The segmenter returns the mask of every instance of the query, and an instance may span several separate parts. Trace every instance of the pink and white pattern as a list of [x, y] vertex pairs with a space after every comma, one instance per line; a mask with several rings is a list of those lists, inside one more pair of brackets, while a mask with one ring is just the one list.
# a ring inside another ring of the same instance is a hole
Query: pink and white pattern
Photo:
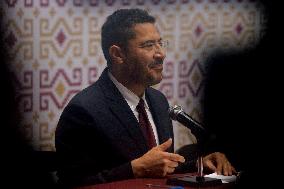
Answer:
[[[24, 118], [21, 125], [27, 136], [36, 149], [43, 150], [54, 150], [54, 132], [61, 112], [73, 95], [83, 88], [96, 81], [106, 65], [100, 45], [100, 28], [106, 17], [116, 9], [135, 7], [145, 9], [157, 18], [157, 25], [162, 34], [163, 38], [169, 41], [169, 46], [165, 63], [164, 78], [161, 84], [154, 86], [166, 95], [171, 104], [180, 104], [190, 115], [202, 122], [202, 113], [201, 108], [204, 79], [204, 58], [214, 49], [219, 47], [226, 48], [242, 48], [249, 44], [257, 43], [264, 20], [257, 1], [249, 0], [167, 0], [163, 1], [159, 0], [50, 0], [1, 0], [2, 14], [4, 15], [6, 28], [5, 39], [11, 50], [11, 54], [15, 57], [11, 65], [19, 90], [20, 108]], [[176, 148], [195, 141], [194, 137], [184, 127], [175, 127]]]

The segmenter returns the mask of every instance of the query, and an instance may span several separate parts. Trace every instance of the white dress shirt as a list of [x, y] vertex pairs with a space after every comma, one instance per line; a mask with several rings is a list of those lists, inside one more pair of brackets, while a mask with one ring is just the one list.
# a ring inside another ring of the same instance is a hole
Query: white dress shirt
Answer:
[[[138, 105], [140, 98], [130, 90], [126, 88], [126, 87], [116, 80], [116, 79], [109, 71], [108, 74], [110, 78], [120, 92], [124, 98], [138, 121], [138, 112], [136, 108], [137, 104]], [[155, 137], [156, 143], [158, 146], [159, 144], [158, 136], [157, 132], [157, 129], [153, 120], [153, 118], [146, 100], [145, 97], [145, 91], [141, 99], [143, 99], [145, 103], [145, 107], [147, 115], [149, 120]]]

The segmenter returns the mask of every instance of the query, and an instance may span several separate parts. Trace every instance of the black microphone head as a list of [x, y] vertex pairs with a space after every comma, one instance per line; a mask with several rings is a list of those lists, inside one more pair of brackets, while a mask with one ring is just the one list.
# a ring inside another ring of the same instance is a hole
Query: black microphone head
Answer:
[[192, 118], [187, 114], [185, 113], [181, 107], [182, 106], [176, 105], [172, 106], [174, 107], [170, 106], [169, 111], [169, 115], [172, 120], [177, 121], [183, 124], [184, 125], [192, 125], [196, 127], [200, 127], [198, 128], [203, 129], [205, 128], [198, 122]]
[[186, 127], [191, 130], [191, 131], [196, 137], [199, 142], [205, 136], [206, 132], [204, 128], [200, 123], [196, 121], [192, 118], [186, 113], [183, 110], [180, 105], [175, 105], [174, 107], [170, 106], [169, 111], [168, 111], [170, 119], [177, 121]]
[[181, 107], [182, 106], [175, 105], [174, 106], [170, 106], [169, 111], [169, 115], [172, 120], [177, 120], [177, 116], [183, 111]]

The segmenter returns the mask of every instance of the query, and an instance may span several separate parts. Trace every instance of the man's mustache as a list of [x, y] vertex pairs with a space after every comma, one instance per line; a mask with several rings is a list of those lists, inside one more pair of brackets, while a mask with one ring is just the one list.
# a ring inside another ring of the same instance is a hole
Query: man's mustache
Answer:
[[149, 65], [151, 66], [149, 67], [154, 66], [159, 64], [163, 64], [165, 62], [162, 60], [157, 60], [159, 61], [155, 61]]

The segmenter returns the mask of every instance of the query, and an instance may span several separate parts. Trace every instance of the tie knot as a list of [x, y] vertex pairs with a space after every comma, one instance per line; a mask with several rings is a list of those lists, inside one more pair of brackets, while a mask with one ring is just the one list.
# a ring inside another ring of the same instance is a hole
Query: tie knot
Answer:
[[138, 111], [143, 110], [145, 110], [145, 104], [143, 99], [141, 98], [139, 101], [139, 102], [136, 108]]

